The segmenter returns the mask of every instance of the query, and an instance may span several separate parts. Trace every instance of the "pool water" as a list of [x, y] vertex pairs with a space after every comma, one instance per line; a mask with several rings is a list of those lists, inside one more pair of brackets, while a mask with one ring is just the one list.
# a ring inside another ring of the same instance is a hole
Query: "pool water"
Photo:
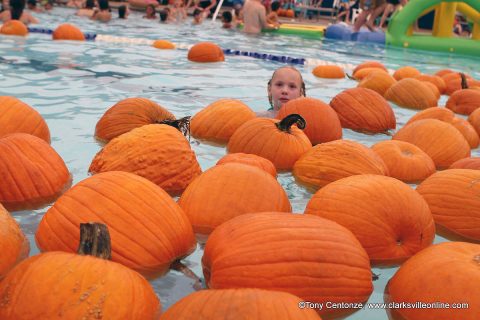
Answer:
[[[122, 99], [138, 96], [155, 101], [179, 117], [193, 115], [209, 104], [221, 98], [239, 98], [257, 112], [268, 107], [266, 84], [273, 71], [283, 64], [246, 57], [226, 56], [226, 63], [198, 64], [187, 61], [187, 50], [160, 50], [146, 46], [97, 42], [53, 42], [48, 34], [32, 34], [25, 38], [1, 36], [0, 45], [0, 95], [15, 96], [38, 110], [46, 120], [51, 132], [53, 148], [61, 155], [73, 176], [74, 184], [88, 177], [87, 171], [91, 161], [102, 146], [93, 138], [96, 123], [106, 110]], [[52, 13], [35, 15], [42, 21], [39, 26], [53, 29], [61, 23], [68, 22], [79, 26], [82, 31], [133, 38], [166, 39], [178, 43], [193, 44], [199, 41], [212, 41], [224, 48], [323, 60], [346, 64], [357, 64], [367, 60], [379, 60], [392, 70], [408, 64], [425, 73], [433, 73], [442, 68], [449, 68], [468, 73], [476, 78], [480, 78], [478, 61], [471, 57], [462, 57], [398, 49], [386, 49], [382, 46], [332, 41], [313, 41], [291, 36], [267, 34], [259, 36], [250, 36], [234, 31], [220, 29], [220, 22], [208, 22], [194, 27], [190, 23], [166, 25], [141, 19], [141, 13], [133, 12], [127, 21], [113, 20], [107, 24], [92, 22], [87, 19], [76, 17], [73, 9], [55, 8]], [[165, 310], [182, 297], [194, 291], [192, 281], [174, 270], [151, 282]], [[307, 95], [328, 102], [341, 91], [356, 86], [355, 82], [347, 79], [337, 80], [317, 79], [310, 73], [314, 66], [298, 66], [306, 81]], [[283, 173], [277, 178], [288, 193], [294, 212], [302, 213], [313, 193], [297, 185], [290, 173]], [[35, 231], [47, 208], [12, 213], [28, 237], [32, 246], [31, 255], [39, 253], [34, 240]], [[192, 139], [191, 143], [203, 170], [210, 168], [226, 153], [226, 149]], [[382, 302], [384, 287], [397, 268], [373, 268], [373, 272], [379, 275], [369, 302]], [[367, 135], [344, 129], [342, 138], [354, 140], [369, 146], [379, 141], [391, 139], [386, 134]], [[347, 319], [388, 319], [385, 310], [359, 310]], [[198, 249], [184, 261], [198, 276], [202, 275], [201, 264], [202, 248]], [[398, 130], [416, 111], [394, 107]], [[479, 149], [472, 151], [472, 156], [480, 156]], [[438, 105], [444, 105], [447, 97], [443, 96]], [[437, 235], [435, 242], [446, 241]]]

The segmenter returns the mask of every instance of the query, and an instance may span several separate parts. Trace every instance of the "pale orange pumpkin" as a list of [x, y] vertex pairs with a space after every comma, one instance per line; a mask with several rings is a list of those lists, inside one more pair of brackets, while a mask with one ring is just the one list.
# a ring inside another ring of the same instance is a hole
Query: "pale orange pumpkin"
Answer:
[[393, 102], [399, 106], [415, 109], [424, 109], [437, 106], [438, 99], [429, 87], [424, 82], [411, 78], [407, 78], [397, 82], [388, 89], [385, 93], [385, 98], [388, 100]]
[[211, 42], [199, 42], [190, 48], [188, 54], [188, 60], [195, 62], [205, 63], [212, 62], [220, 62], [225, 61], [223, 50], [216, 44]]
[[165, 120], [170, 120], [175, 119], [174, 115], [167, 110], [149, 99], [136, 97], [124, 99], [118, 102], [106, 111], [105, 113], [97, 123], [95, 130], [95, 137], [100, 140], [104, 141], [108, 141], [135, 128], [150, 124], [159, 123]]
[[427, 81], [434, 84], [437, 88], [439, 90], [440, 94], [443, 94], [444, 93], [446, 89], [446, 85], [444, 79], [439, 76], [433, 75], [421, 74], [414, 77], [414, 78], [421, 81]]
[[396, 121], [394, 113], [391, 107], [388, 103], [381, 95], [374, 91], [366, 88], [355, 88], [345, 90], [338, 94], [331, 100], [330, 105], [338, 114], [342, 127], [360, 131], [365, 131], [375, 133], [385, 132], [396, 127]]
[[[385, 294], [385, 303], [393, 302], [398, 307], [390, 309], [394, 319], [425, 320], [452, 319], [477, 320], [480, 313], [480, 307], [478, 300], [480, 289], [477, 282], [472, 280], [480, 278], [480, 245], [461, 242], [446, 242], [429, 247], [417, 254], [402, 265], [388, 283]], [[404, 308], [407, 302], [412, 308]]]
[[85, 41], [85, 37], [81, 30], [77, 27], [71, 24], [68, 23], [64, 23], [60, 25], [53, 31], [52, 36], [53, 40], [68, 40]]
[[332, 182], [315, 193], [307, 205], [304, 214], [311, 214], [334, 221], [347, 228], [355, 235], [367, 252], [372, 263], [378, 265], [392, 265], [401, 263], [419, 251], [430, 245], [433, 241], [435, 234], [435, 230], [433, 218], [428, 206], [424, 199], [408, 185], [394, 178], [377, 175], [356, 175]]
[[366, 68], [374, 68], [381, 69], [385, 71], [387, 71], [386, 67], [381, 63], [377, 61], [367, 61], [358, 65], [354, 68], [353, 73], [354, 74], [360, 70]]
[[380, 141], [371, 147], [382, 159], [389, 171], [389, 176], [408, 183], [416, 183], [425, 179], [436, 171], [434, 162], [426, 153], [416, 146], [407, 142], [396, 140]]
[[29, 32], [27, 27], [26, 26], [22, 21], [18, 20], [10, 20], [5, 22], [4, 22], [0, 29], [0, 34], [9, 35], [20, 36], [24, 36], [28, 35]]
[[463, 89], [455, 92], [450, 96], [446, 103], [445, 107], [451, 110], [456, 113], [467, 115], [469, 115], [477, 109], [480, 108], [480, 91], [472, 89]]
[[398, 81], [407, 78], [414, 78], [422, 73], [417, 69], [413, 67], [409, 66], [403, 66], [405, 67], [401, 67], [394, 72], [393, 77]]
[[154, 47], [158, 49], [174, 49], [176, 48], [175, 44], [167, 40], [157, 40], [151, 45]]
[[261, 169], [270, 174], [276, 178], [277, 174], [275, 167], [271, 161], [267, 159], [253, 154], [237, 153], [232, 153], [226, 155], [219, 160], [215, 165], [220, 165], [228, 163], [239, 163], [253, 166]]
[[383, 72], [388, 74], [389, 73], [385, 70], [380, 68], [372, 67], [365, 67], [367, 68], [362, 68], [358, 70], [353, 73], [352, 77], [354, 80], [361, 81], [372, 73], [375, 72]]
[[307, 124], [303, 131], [307, 136], [312, 144], [314, 145], [335, 140], [342, 138], [342, 127], [338, 115], [329, 105], [318, 99], [312, 98], [302, 97], [286, 102], [280, 109], [277, 115], [277, 119], [282, 119], [291, 114], [298, 114], [304, 118]]
[[191, 133], [195, 138], [209, 140], [221, 143], [226, 143], [237, 129], [246, 122], [256, 117], [255, 112], [250, 109], [247, 105], [240, 101], [235, 99], [222, 99], [212, 103], [193, 116], [191, 120]]
[[0, 137], [12, 133], [27, 133], [38, 137], [50, 144], [50, 131], [43, 117], [34, 109], [17, 98], [8, 96], [0, 96]]
[[334, 65], [319, 65], [313, 69], [312, 74], [317, 77], [322, 78], [337, 79], [341, 79], [345, 78], [345, 73], [342, 67], [341, 67]]
[[320, 188], [331, 182], [353, 175], [364, 174], [369, 174], [388, 175], [388, 170], [382, 159], [372, 150], [357, 142], [345, 140], [338, 140], [318, 145], [314, 147], [300, 158], [295, 164], [293, 171], [295, 178], [301, 183], [309, 187]]
[[467, 158], [461, 159], [453, 163], [450, 167], [450, 169], [471, 169], [480, 170], [480, 157], [471, 157]]
[[386, 72], [378, 70], [379, 71], [373, 71], [360, 82], [357, 87], [365, 88], [373, 90], [383, 96], [388, 89], [397, 81]]

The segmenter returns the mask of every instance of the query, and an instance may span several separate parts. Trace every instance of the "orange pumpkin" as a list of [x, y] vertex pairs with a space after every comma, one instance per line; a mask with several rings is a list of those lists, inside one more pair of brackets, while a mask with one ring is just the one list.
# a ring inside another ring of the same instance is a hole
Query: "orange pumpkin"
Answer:
[[435, 165], [432, 159], [418, 147], [410, 143], [397, 140], [390, 140], [386, 141], [382, 141], [372, 146], [372, 150], [380, 156], [388, 169], [389, 176], [408, 183], [416, 183], [423, 180], [435, 172]]
[[422, 81], [422, 83], [426, 85], [432, 92], [438, 101], [439, 100], [441, 96], [440, 92], [437, 87], [433, 83], [426, 81]]
[[285, 13], [285, 16], [288, 18], [294, 18], [295, 16], [295, 11], [291, 9], [287, 9]]
[[124, 171], [133, 173], [148, 179], [156, 184], [172, 195], [180, 195], [192, 180], [200, 174], [201, 170], [194, 153], [185, 137], [175, 128], [166, 124], [159, 125], [153, 124], [140, 127], [111, 140], [94, 158], [89, 169], [89, 173], [97, 173], [109, 171]]
[[405, 66], [400, 68], [395, 71], [393, 77], [398, 81], [407, 78], [414, 78], [422, 73], [417, 69], [413, 67], [409, 66]]
[[399, 106], [415, 109], [424, 109], [437, 106], [438, 99], [429, 87], [424, 82], [411, 78], [407, 78], [397, 82], [388, 89], [385, 94], [386, 99], [393, 102]]
[[[238, 128], [229, 140], [227, 148], [230, 153], [236, 153], [240, 152], [254, 154], [265, 158], [271, 161], [275, 166], [277, 170], [290, 170], [298, 159], [312, 147], [311, 143], [308, 138], [301, 129], [305, 128], [306, 124], [305, 120], [299, 115], [290, 115], [282, 120], [263, 118], [256, 118], [248, 121]], [[295, 122], [298, 126], [292, 126]]]
[[445, 75], [456, 72], [450, 69], [442, 69], [438, 71], [435, 74], [435, 76], [443, 77]]
[[244, 289], [204, 290], [193, 293], [181, 299], [172, 306], [161, 316], [160, 320], [199, 319], [224, 319], [228, 317], [232, 319], [239, 319], [262, 320], [266, 319], [285, 320], [321, 320], [320, 316], [312, 309], [298, 308], [302, 301], [300, 298], [286, 292], [263, 290], [246, 288]]
[[436, 223], [448, 231], [466, 238], [478, 241], [480, 238], [480, 212], [478, 209], [480, 205], [480, 199], [478, 195], [480, 192], [480, 171], [469, 169], [451, 169], [435, 173], [424, 181], [417, 187], [417, 191], [425, 198], [430, 208]]
[[335, 140], [342, 138], [342, 127], [337, 113], [327, 104], [318, 99], [302, 97], [289, 101], [281, 107], [277, 115], [277, 119], [282, 119], [291, 114], [298, 114], [304, 118], [307, 124], [303, 132], [307, 135], [312, 145]]
[[336, 79], [341, 79], [345, 78], [345, 73], [342, 67], [341, 67], [334, 65], [319, 65], [313, 69], [312, 74], [317, 77], [321, 78]]
[[477, 109], [470, 114], [468, 118], [469, 123], [473, 126], [477, 133], [480, 135], [480, 110], [478, 109]]
[[29, 242], [23, 233], [20, 227], [13, 217], [4, 208], [0, 203], [0, 252], [2, 252], [2, 257], [0, 260], [0, 281], [9, 271], [12, 268], [23, 259], [27, 258], [30, 250]]
[[[109, 256], [108, 235], [91, 226], [87, 226], [88, 230], [82, 225], [80, 254], [76, 254], [61, 252], [52, 252], [40, 254], [25, 260], [12, 270], [0, 284], [0, 302], [1, 300], [0, 317], [3, 320], [30, 319], [146, 319], [158, 319], [161, 311], [160, 303], [153, 289], [147, 281], [138, 273], [117, 263], [106, 260]], [[70, 235], [74, 238], [79, 233]]]
[[380, 157], [372, 150], [357, 142], [345, 140], [338, 140], [318, 145], [314, 147], [300, 158], [295, 164], [293, 172], [296, 179], [301, 183], [307, 186], [315, 188], [320, 188], [332, 182], [348, 176], [362, 174], [369, 174], [388, 175], [388, 169]]
[[189, 49], [188, 56], [188, 60], [195, 62], [205, 63], [210, 62], [218, 62], [225, 61], [223, 50], [217, 45], [211, 42], [199, 42]]
[[355, 76], [355, 73], [362, 69], [369, 68], [375, 68], [387, 71], [386, 67], [381, 63], [377, 61], [367, 61], [358, 65], [354, 68], [353, 73]]
[[450, 123], [452, 122], [455, 115], [451, 110], [445, 108], [437, 107], [431, 107], [433, 108], [428, 108], [416, 113], [416, 114], [411, 117], [406, 124], [411, 124], [411, 123], [419, 120], [428, 119], [436, 119], [445, 122]]
[[27, 133], [38, 137], [50, 144], [50, 134], [49, 129], [45, 121], [37, 111], [17, 98], [8, 96], [0, 96], [0, 137], [12, 133]]
[[452, 120], [451, 124], [462, 134], [469, 144], [472, 149], [473, 149], [479, 146], [480, 139], [479, 136], [473, 126], [466, 120], [461, 118], [455, 117]]
[[[422, 251], [404, 263], [389, 282], [386, 290], [385, 299], [387, 303], [392, 302], [397, 304], [390, 310], [395, 318], [418, 320], [458, 319], [467, 320], [477, 320], [480, 313], [480, 307], [478, 300], [480, 289], [475, 280], [480, 277], [479, 259], [480, 245], [461, 242], [447, 242], [432, 246]], [[418, 307], [405, 308], [405, 303]]]
[[79, 29], [75, 26], [71, 24], [65, 23], [64, 23], [60, 25], [53, 31], [52, 36], [53, 40], [68, 40], [85, 41], [85, 37], [81, 30]]
[[464, 90], [459, 90], [453, 93], [449, 98], [446, 103], [446, 107], [456, 113], [467, 115], [469, 115], [474, 111], [480, 107], [480, 91], [472, 89], [462, 89]]
[[158, 49], [174, 49], [176, 48], [175, 44], [167, 40], [157, 40], [151, 45], [154, 47]]
[[217, 163], [217, 165], [220, 165], [228, 163], [239, 163], [253, 166], [261, 169], [270, 174], [276, 178], [277, 174], [275, 167], [271, 161], [262, 157], [253, 154], [237, 153], [231, 153], [233, 154], [228, 154], [221, 158]]
[[239, 100], [231, 99], [221, 99], [209, 105], [194, 115], [191, 121], [191, 133], [195, 138], [209, 140], [221, 143], [226, 143], [237, 129], [246, 122], [256, 117], [255, 113], [249, 107]]
[[383, 72], [388, 74], [389, 73], [385, 70], [380, 68], [372, 67], [365, 67], [367, 68], [362, 68], [358, 70], [353, 73], [352, 78], [359, 81], [362, 80], [374, 72]]
[[150, 124], [159, 123], [164, 120], [171, 119], [175, 119], [174, 115], [167, 110], [151, 100], [144, 98], [128, 98], [120, 101], [106, 111], [96, 125], [95, 134], [96, 138], [103, 141], [108, 141], [135, 128]]
[[444, 80], [439, 76], [423, 74], [421, 74], [414, 77], [415, 79], [426, 82], [429, 82], [435, 85], [441, 94], [443, 94], [444, 93], [446, 89], [446, 85]]
[[112, 171], [95, 175], [84, 180], [77, 184], [56, 201], [54, 205], [45, 213], [38, 227], [35, 237], [38, 247], [43, 251], [58, 251], [75, 252], [78, 242], [77, 237], [80, 223], [91, 221], [99, 221], [109, 226], [112, 242], [112, 260], [120, 263], [139, 272], [148, 277], [153, 277], [166, 273], [172, 263], [176, 260], [186, 256], [195, 250], [196, 244], [191, 224], [183, 211], [165, 191], [146, 179], [131, 173], [116, 171]]
[[471, 169], [480, 170], [480, 157], [471, 157], [467, 158], [461, 159], [453, 163], [450, 167], [450, 169]]
[[[442, 77], [444, 80], [446, 84], [446, 89], [445, 94], [450, 95], [459, 90], [465, 89], [471, 87], [480, 85], [480, 81], [475, 80], [469, 76], [462, 73], [452, 73], [446, 75]], [[465, 80], [462, 79], [462, 76], [464, 76]]]
[[[305, 301], [320, 303], [332, 302], [330, 303], [360, 303], [368, 299], [372, 291], [372, 283], [369, 259], [367, 254], [353, 234], [347, 229], [332, 221], [311, 215], [268, 213], [245, 214], [228, 221], [217, 228], [211, 235], [206, 244], [202, 262], [204, 277], [208, 287], [214, 289], [239, 288], [257, 288], [287, 292], [296, 295]], [[325, 308], [317, 310], [321, 315], [333, 316], [352, 310]], [[284, 249], [288, 241], [288, 250]]]
[[178, 202], [180, 206], [188, 216], [195, 232], [202, 239], [207, 236], [217, 227], [223, 223], [239, 215], [248, 213], [270, 211], [291, 212], [291, 206], [286, 193], [277, 180], [265, 171], [252, 166], [238, 163], [228, 163], [223, 165], [213, 167], [206, 171], [190, 184], [180, 198]]
[[20, 36], [24, 36], [28, 35], [29, 32], [27, 27], [26, 27], [24, 23], [18, 20], [9, 20], [2, 25], [0, 29], [0, 34], [9, 35]]
[[385, 132], [396, 127], [396, 121], [394, 113], [391, 107], [388, 103], [381, 95], [374, 91], [366, 88], [355, 88], [345, 90], [337, 95], [331, 100], [330, 105], [338, 114], [342, 127], [360, 131], [365, 131], [375, 133]]
[[62, 159], [48, 143], [32, 135], [21, 133], [15, 133], [0, 138], [0, 181], [0, 203], [9, 211], [36, 209], [43, 207], [53, 201], [69, 187], [71, 182], [71, 177], [67, 168]]
[[373, 71], [360, 82], [357, 87], [365, 88], [370, 89], [378, 93], [383, 96], [385, 93], [396, 81], [394, 78], [387, 73], [379, 70], [380, 71]]
[[373, 264], [388, 265], [401, 263], [419, 251], [430, 245], [433, 241], [435, 234], [434, 222], [428, 205], [420, 195], [406, 184], [393, 178], [377, 175], [356, 175], [335, 181], [316, 192], [307, 205], [305, 213], [314, 215], [334, 221], [347, 228], [355, 235], [367, 252]]
[[470, 156], [470, 147], [468, 143], [461, 133], [451, 124], [434, 119], [425, 119], [412, 122], [405, 126], [396, 133], [392, 139], [404, 141], [414, 144], [430, 156], [434, 162], [437, 169], [443, 169], [447, 168], [454, 162], [460, 159]]

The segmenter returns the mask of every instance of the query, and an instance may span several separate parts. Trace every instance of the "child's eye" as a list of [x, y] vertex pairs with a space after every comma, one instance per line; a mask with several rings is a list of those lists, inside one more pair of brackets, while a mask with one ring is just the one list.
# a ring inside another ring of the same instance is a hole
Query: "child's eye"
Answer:
[[290, 89], [296, 89], [297, 87], [298, 86], [292, 84], [288, 87], [290, 87]]

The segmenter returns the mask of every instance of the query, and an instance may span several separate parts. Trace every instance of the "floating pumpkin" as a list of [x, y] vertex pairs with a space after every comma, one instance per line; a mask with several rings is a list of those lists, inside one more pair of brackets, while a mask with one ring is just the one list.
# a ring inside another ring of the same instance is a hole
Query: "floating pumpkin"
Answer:
[[57, 154], [53, 148], [43, 140], [32, 135], [21, 133], [15, 133], [0, 138], [0, 181], [0, 202], [7, 210], [11, 211], [33, 209], [38, 209], [52, 202], [70, 186], [71, 181], [71, 177], [67, 168], [61, 157]]
[[448, 74], [456, 72], [450, 69], [442, 69], [438, 71], [435, 74], [435, 76], [443, 77], [443, 76], [447, 74]]
[[[229, 140], [227, 148], [230, 153], [236, 153], [240, 152], [254, 154], [265, 158], [271, 161], [275, 166], [277, 170], [290, 170], [298, 159], [312, 147], [311, 143], [308, 138], [301, 130], [305, 128], [306, 124], [305, 120], [297, 114], [286, 116], [283, 120], [264, 118], [256, 118], [248, 121], [238, 128]], [[292, 125], [297, 123], [297, 127]]]
[[222, 99], [212, 103], [193, 116], [191, 122], [191, 132], [193, 136], [199, 139], [211, 140], [215, 142], [226, 143], [237, 129], [246, 122], [256, 117], [255, 113], [249, 107], [239, 100], [233, 99]]
[[[480, 288], [477, 282], [472, 280], [480, 278], [480, 245], [461, 242], [447, 242], [434, 245], [422, 251], [403, 264], [388, 283], [385, 296], [385, 303], [393, 302], [394, 306], [390, 309], [395, 318], [414, 320], [427, 320], [450, 319], [477, 320], [480, 313], [480, 305], [477, 300], [480, 295]], [[407, 302], [412, 308], [403, 308]]]
[[165, 120], [175, 119], [174, 115], [167, 110], [156, 103], [148, 99], [135, 97], [121, 100], [106, 111], [96, 125], [95, 134], [96, 138], [104, 141], [108, 141], [135, 128], [150, 124], [159, 123]]
[[437, 106], [438, 99], [429, 87], [424, 82], [411, 78], [407, 78], [399, 81], [393, 85], [386, 91], [385, 96], [386, 99], [393, 102], [399, 106], [415, 109], [424, 109]]
[[467, 158], [461, 159], [453, 163], [450, 167], [450, 169], [471, 169], [480, 170], [480, 157], [471, 157]]
[[480, 91], [472, 89], [462, 89], [464, 90], [459, 90], [453, 93], [449, 98], [446, 103], [446, 107], [456, 113], [467, 115], [469, 115], [474, 111], [480, 107]]
[[383, 96], [388, 89], [397, 81], [386, 72], [378, 70], [379, 71], [373, 71], [361, 81], [358, 85], [358, 87], [370, 89], [378, 93]]
[[470, 156], [470, 147], [468, 143], [461, 133], [456, 128], [450, 124], [436, 119], [423, 119], [411, 123], [405, 126], [396, 133], [392, 139], [404, 141], [414, 144], [430, 156], [434, 162], [437, 169], [443, 169], [447, 168], [454, 162], [460, 159]]
[[431, 90], [435, 97], [436, 97], [437, 101], [439, 100], [441, 96], [440, 92], [437, 87], [433, 83], [426, 81], [422, 81], [423, 83], [424, 84]]
[[468, 118], [469, 123], [473, 126], [477, 133], [480, 135], [480, 110], [478, 109], [477, 109], [470, 114]]
[[10, 21], [6, 21], [1, 27], [0, 30], [0, 34], [9, 35], [20, 36], [24, 36], [28, 35], [28, 29], [25, 25], [24, 23], [19, 20], [8, 20]]
[[329, 183], [351, 175], [366, 174], [388, 175], [388, 169], [380, 157], [372, 150], [357, 142], [345, 140], [338, 140], [318, 145], [314, 147], [300, 158], [295, 164], [293, 171], [295, 178], [301, 183], [314, 188], [321, 188]]
[[133, 173], [148, 179], [156, 184], [172, 195], [181, 194], [192, 180], [200, 174], [201, 170], [195, 155], [188, 142], [179, 130], [171, 126], [163, 124], [159, 125], [153, 124], [140, 127], [117, 137], [110, 141], [94, 158], [89, 169], [89, 173], [97, 173], [109, 171], [124, 171]]
[[277, 119], [282, 119], [291, 114], [298, 114], [304, 118], [307, 124], [303, 132], [306, 134], [313, 146], [320, 143], [336, 140], [342, 138], [342, 127], [337, 113], [327, 104], [318, 99], [302, 97], [289, 101], [281, 107], [277, 115]]
[[156, 40], [155, 42], [154, 40], [153, 47], [154, 47], [158, 49], [174, 49], [176, 48], [175, 44], [167, 40]]
[[361, 81], [372, 73], [375, 72], [383, 72], [388, 74], [389, 73], [385, 70], [380, 68], [368, 67], [367, 68], [363, 68], [358, 70], [353, 73], [352, 78], [356, 80]]
[[288, 18], [294, 18], [295, 16], [295, 11], [291, 9], [287, 9], [285, 13], [285, 16]]
[[[40, 254], [23, 261], [8, 274], [0, 284], [0, 298], [2, 302], [0, 310], [0, 318], [4, 320], [29, 319], [130, 319], [135, 320], [152, 319], [158, 319], [161, 311], [160, 303], [152, 287], [140, 274], [120, 264], [108, 260], [110, 253], [108, 234], [104, 233], [107, 228], [101, 228], [97, 225], [83, 225], [81, 229], [79, 254], [75, 254], [63, 252], [52, 252]], [[72, 237], [79, 236], [77, 231]]]
[[450, 95], [459, 90], [465, 89], [471, 87], [480, 85], [480, 81], [475, 80], [471, 77], [465, 74], [461, 73], [452, 73], [446, 75], [442, 77], [444, 80], [446, 84], [446, 89], [445, 94]]
[[367, 61], [358, 65], [354, 68], [353, 73], [355, 76], [355, 73], [362, 69], [367, 68], [373, 68], [380, 69], [386, 71], [387, 71], [386, 67], [381, 63], [377, 61]]
[[181, 299], [172, 306], [161, 316], [160, 320], [199, 319], [223, 319], [227, 316], [233, 319], [239, 319], [262, 320], [266, 319], [285, 320], [321, 320], [320, 317], [314, 309], [304, 308], [298, 308], [303, 301], [296, 296], [285, 292], [246, 288], [244, 289], [204, 290], [193, 293]]
[[276, 178], [277, 174], [275, 167], [271, 161], [262, 157], [253, 154], [237, 153], [232, 153], [226, 155], [220, 159], [217, 163], [217, 165], [220, 165], [228, 163], [239, 163], [253, 166], [261, 169], [270, 174]]
[[439, 76], [423, 74], [421, 74], [414, 77], [416, 79], [425, 82], [429, 82], [435, 85], [441, 94], [443, 94], [444, 93], [446, 89], [446, 85], [444, 80]]
[[428, 119], [436, 119], [445, 122], [450, 123], [452, 122], [455, 115], [451, 110], [445, 108], [437, 107], [431, 107], [433, 108], [428, 108], [418, 112], [414, 115], [408, 120], [407, 125], [419, 120]]
[[120, 263], [139, 272], [148, 277], [152, 277], [163, 274], [168, 271], [171, 264], [194, 251], [196, 244], [191, 224], [183, 211], [165, 191], [145, 178], [126, 172], [112, 171], [95, 175], [80, 182], [60, 197], [50, 209], [44, 215], [40, 223], [35, 237], [38, 247], [43, 251], [58, 251], [75, 252], [79, 240], [74, 236], [79, 234], [80, 223], [91, 221], [99, 221], [109, 226], [112, 242], [112, 260]]
[[188, 53], [188, 60], [195, 62], [199, 62], [203, 63], [210, 62], [218, 62], [225, 61], [223, 50], [217, 45], [211, 42], [200, 42], [191, 47]]
[[342, 67], [341, 67], [334, 65], [319, 65], [313, 69], [312, 74], [317, 77], [321, 78], [336, 79], [341, 79], [345, 78], [345, 73]]
[[0, 137], [12, 133], [27, 133], [36, 136], [41, 139], [50, 144], [50, 134], [49, 129], [45, 121], [37, 111], [17, 98], [8, 96], [0, 96]]
[[[221, 225], [212, 233], [207, 242], [202, 260], [203, 271], [207, 286], [212, 289], [243, 288], [257, 288], [288, 292], [299, 297], [304, 301], [320, 303], [360, 303], [368, 299], [372, 291], [372, 283], [369, 259], [367, 254], [353, 234], [349, 230], [333, 221], [310, 215], [271, 213], [258, 213], [239, 216]], [[322, 315], [337, 315], [352, 310], [325, 308], [317, 311]]]
[[430, 245], [433, 241], [435, 234], [435, 227], [431, 212], [425, 200], [414, 190], [409, 186], [394, 178], [377, 175], [356, 175], [332, 182], [315, 193], [307, 205], [305, 213], [314, 215], [334, 221], [347, 228], [355, 235], [367, 252], [373, 264], [388, 265], [401, 263], [419, 251]]
[[53, 40], [68, 40], [85, 41], [85, 37], [81, 30], [79, 29], [75, 26], [71, 24], [65, 23], [64, 23], [60, 25], [53, 31], [52, 36]]
[[354, 88], [345, 90], [337, 95], [331, 100], [330, 105], [338, 114], [342, 127], [350, 129], [375, 133], [385, 132], [396, 127], [396, 121], [394, 113], [391, 107], [388, 103], [381, 95], [374, 91], [366, 88]]
[[421, 183], [416, 189], [426, 200], [431, 210], [433, 216], [436, 223], [450, 232], [472, 240], [480, 240], [480, 212], [478, 209], [480, 206], [480, 199], [478, 196], [480, 192], [480, 171], [469, 169], [449, 169], [434, 174]]
[[390, 178], [392, 177], [408, 183], [415, 183], [425, 179], [436, 171], [434, 162], [426, 153], [416, 146], [407, 142], [396, 140], [389, 140], [387, 141], [382, 141], [372, 146], [372, 150], [380, 156], [388, 169]]
[[12, 268], [23, 259], [27, 258], [30, 250], [29, 242], [23, 233], [20, 227], [13, 217], [4, 208], [0, 203], [0, 252], [2, 252], [2, 257], [0, 260], [0, 281], [8, 272]]
[[210, 234], [219, 225], [239, 215], [248, 213], [270, 211], [291, 212], [291, 206], [286, 193], [277, 180], [264, 170], [248, 165], [237, 163], [228, 163], [219, 166], [215, 166], [206, 171], [190, 184], [180, 198], [178, 202], [180, 206], [188, 216], [195, 232], [202, 239]]
[[398, 81], [407, 78], [414, 78], [422, 73], [417, 69], [413, 67], [409, 66], [405, 66], [398, 69], [394, 72], [393, 77]]
[[475, 129], [467, 120], [461, 118], [455, 117], [452, 120], [451, 124], [462, 134], [469, 144], [472, 149], [473, 149], [479, 146], [479, 142], [480, 138]]

